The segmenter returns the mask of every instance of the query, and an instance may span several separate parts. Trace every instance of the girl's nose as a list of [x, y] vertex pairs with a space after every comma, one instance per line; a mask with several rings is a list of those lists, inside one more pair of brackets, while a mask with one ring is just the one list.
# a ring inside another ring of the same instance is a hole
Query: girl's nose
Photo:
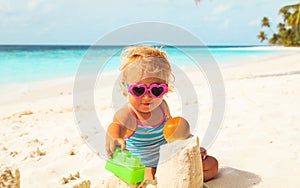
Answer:
[[153, 98], [153, 97], [148, 90], [145, 95], [143, 97], [144, 99], [148, 99], [148, 100]]

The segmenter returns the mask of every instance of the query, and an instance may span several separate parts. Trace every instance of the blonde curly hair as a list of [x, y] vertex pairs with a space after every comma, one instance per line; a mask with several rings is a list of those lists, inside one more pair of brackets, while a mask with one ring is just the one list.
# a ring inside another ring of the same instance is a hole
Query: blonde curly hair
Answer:
[[141, 80], [145, 78], [152, 77], [159, 78], [169, 85], [169, 91], [170, 89], [170, 81], [173, 76], [172, 71], [171, 64], [168, 57], [165, 52], [159, 49], [153, 47], [143, 46], [131, 46], [124, 49], [121, 54], [120, 58], [123, 63], [123, 65], [119, 68], [122, 73], [121, 86], [124, 94], [127, 95], [127, 91], [126, 88], [125, 83], [136, 83]]

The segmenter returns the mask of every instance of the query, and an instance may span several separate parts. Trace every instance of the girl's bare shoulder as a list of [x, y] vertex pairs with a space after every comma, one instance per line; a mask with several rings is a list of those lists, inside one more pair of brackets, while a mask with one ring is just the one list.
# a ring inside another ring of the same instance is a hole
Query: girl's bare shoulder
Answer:
[[161, 105], [162, 105], [163, 108], [167, 117], [170, 118], [172, 118], [169, 107], [166, 101], [164, 100], [163, 100]]

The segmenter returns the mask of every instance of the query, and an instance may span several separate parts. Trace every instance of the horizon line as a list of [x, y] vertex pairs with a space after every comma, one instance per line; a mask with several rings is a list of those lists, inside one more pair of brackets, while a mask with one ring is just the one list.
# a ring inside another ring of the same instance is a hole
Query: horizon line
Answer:
[[[45, 43], [29, 44], [25, 44], [19, 43], [21, 44], [0, 44], [0, 47], [44, 47], [94, 47], [123, 47], [130, 46], [132, 45], [118, 44], [96, 44], [98, 45], [92, 44], [62, 44], [64, 43], [57, 44], [51, 43], [47, 44]], [[177, 44], [175, 45], [154, 45], [152, 46], [157, 46], [176, 47], [258, 47], [256, 46], [260, 47], [275, 46], [273, 45], [268, 45], [264, 44], [260, 45], [256, 44], [244, 44], [240, 45], [236, 44], [218, 44], [198, 45], [193, 45], [181, 44]]]

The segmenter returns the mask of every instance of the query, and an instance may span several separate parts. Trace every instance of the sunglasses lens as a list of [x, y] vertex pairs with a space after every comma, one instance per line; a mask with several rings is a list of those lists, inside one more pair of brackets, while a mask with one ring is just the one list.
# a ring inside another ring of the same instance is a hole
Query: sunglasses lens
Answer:
[[152, 94], [156, 96], [156, 97], [161, 95], [164, 91], [164, 88], [162, 87], [153, 87], [151, 90]]
[[133, 87], [132, 89], [133, 93], [137, 96], [140, 96], [144, 94], [145, 90], [145, 88], [143, 87]]

